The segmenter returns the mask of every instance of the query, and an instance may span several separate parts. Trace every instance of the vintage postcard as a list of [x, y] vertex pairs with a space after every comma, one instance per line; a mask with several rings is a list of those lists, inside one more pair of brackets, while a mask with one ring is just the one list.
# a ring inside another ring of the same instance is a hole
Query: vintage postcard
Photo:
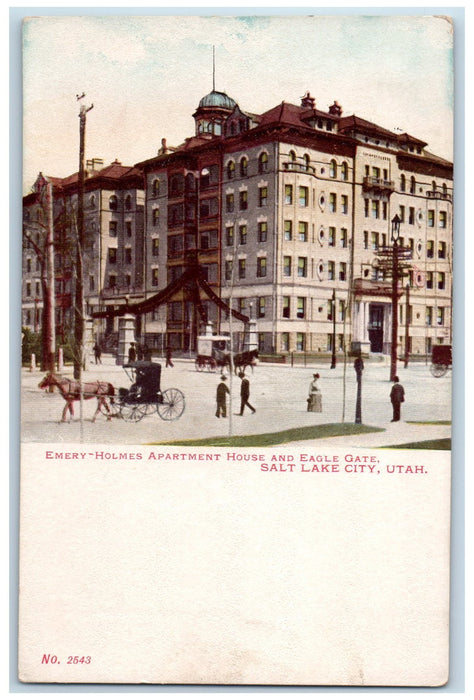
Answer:
[[23, 22], [24, 162], [23, 166], [20, 594], [19, 607], [19, 679], [24, 683], [86, 683], [437, 687], [449, 679], [451, 436], [451, 386], [453, 329], [453, 22], [451, 17], [420, 15], [130, 15], [36, 16]]

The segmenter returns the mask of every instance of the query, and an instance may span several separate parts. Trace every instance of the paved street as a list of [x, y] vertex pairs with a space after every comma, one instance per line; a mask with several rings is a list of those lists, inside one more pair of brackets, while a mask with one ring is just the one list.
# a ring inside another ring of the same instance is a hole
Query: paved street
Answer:
[[[247, 413], [242, 417], [232, 414], [232, 434], [239, 435], [271, 432], [317, 424], [340, 423], [343, 418], [344, 403], [343, 378], [344, 370], [342, 362], [332, 371], [328, 364], [311, 365], [305, 368], [261, 363], [249, 375], [251, 389], [250, 402], [258, 409], [256, 414]], [[402, 422], [391, 423], [392, 412], [390, 400], [389, 366], [383, 361], [366, 362], [362, 387], [362, 422], [366, 425], [381, 427], [385, 431], [365, 435], [328, 438], [318, 441], [325, 445], [371, 447], [421, 440], [450, 437], [450, 425], [414, 425], [406, 421], [450, 421], [451, 405], [451, 371], [441, 378], [434, 378], [424, 363], [414, 364], [405, 369], [400, 364], [398, 372], [406, 392], [406, 401], [402, 406]], [[185, 394], [186, 408], [180, 419], [170, 422], [161, 420], [157, 414], [145, 417], [138, 423], [129, 423], [117, 418], [109, 421], [100, 413], [95, 423], [90, 422], [96, 407], [95, 399], [84, 402], [83, 441], [88, 443], [143, 444], [181, 439], [191, 439], [229, 435], [229, 419], [215, 418], [215, 393], [220, 374], [195, 371], [194, 361], [177, 359], [174, 368], [162, 369], [162, 389], [177, 387]], [[37, 388], [43, 374], [39, 369], [32, 372], [22, 369], [22, 433], [24, 441], [78, 443], [80, 439], [79, 403], [75, 404], [75, 420], [68, 423], [59, 422], [65, 402], [57, 392], [50, 394]], [[105, 355], [102, 365], [89, 364], [84, 376], [85, 380], [103, 379], [109, 381], [116, 387], [129, 387], [130, 383], [123, 369], [115, 364], [114, 357]], [[347, 364], [344, 421], [352, 424], [355, 418], [356, 378], [352, 363]], [[306, 412], [306, 399], [312, 374], [317, 371], [321, 376], [319, 383], [323, 398], [323, 413]], [[235, 376], [232, 381], [233, 414], [238, 413], [240, 406], [240, 380]], [[72, 378], [72, 368], [68, 367], [62, 373]]]

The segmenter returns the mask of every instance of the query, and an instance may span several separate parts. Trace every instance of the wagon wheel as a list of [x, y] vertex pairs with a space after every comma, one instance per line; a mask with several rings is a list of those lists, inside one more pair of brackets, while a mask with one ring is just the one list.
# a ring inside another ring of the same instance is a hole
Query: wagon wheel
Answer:
[[443, 376], [447, 373], [448, 367], [445, 365], [438, 364], [434, 364], [432, 365], [431, 366], [431, 373], [432, 373], [434, 377], [438, 378]]
[[165, 390], [162, 394], [162, 401], [157, 404], [157, 411], [161, 418], [169, 421], [174, 420], [180, 417], [184, 411], [185, 407], [185, 401], [183, 393], [180, 390], [173, 388]]
[[[108, 397], [106, 405], [102, 404], [99, 405], [99, 409], [102, 414], [108, 417], [120, 417], [120, 412], [121, 404], [116, 397], [113, 402]], [[107, 406], [109, 410], [105, 407]]]
[[120, 408], [121, 417], [128, 422], [137, 422], [141, 420], [146, 414], [147, 410], [147, 404], [137, 404], [123, 403]]
[[195, 369], [198, 371], [202, 371], [204, 370], [204, 366], [199, 359], [196, 359], [195, 362]]

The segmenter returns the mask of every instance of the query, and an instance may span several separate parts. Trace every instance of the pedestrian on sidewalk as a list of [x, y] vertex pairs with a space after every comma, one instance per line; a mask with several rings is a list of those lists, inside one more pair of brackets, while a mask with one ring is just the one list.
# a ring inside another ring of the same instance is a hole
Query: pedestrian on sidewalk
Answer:
[[166, 368], [169, 367], [174, 367], [174, 365], [172, 361], [172, 352], [170, 347], [167, 347], [166, 350]]
[[315, 373], [311, 382], [309, 386], [309, 394], [307, 400], [307, 412], [322, 412], [322, 395], [317, 383], [320, 377], [319, 373]]
[[136, 343], [132, 342], [128, 351], [128, 362], [131, 363], [136, 361], [136, 351], [135, 344]]
[[215, 414], [218, 419], [222, 413], [222, 417], [226, 418], [226, 395], [230, 393], [227, 384], [225, 383], [227, 379], [225, 375], [221, 375], [221, 380], [217, 387], [216, 396], [217, 409]]
[[100, 345], [96, 342], [93, 347], [94, 356], [95, 360], [95, 364], [102, 364], [101, 359], [101, 355], [102, 353]]
[[394, 379], [394, 383], [391, 390], [390, 397], [393, 409], [393, 417], [391, 422], [395, 422], [400, 421], [400, 414], [401, 404], [405, 399], [405, 395], [404, 388], [399, 382], [399, 377], [395, 375]]
[[253, 414], [257, 410], [249, 403], [250, 389], [250, 384], [248, 379], [245, 375], [244, 372], [240, 372], [238, 376], [241, 380], [241, 388], [240, 392], [241, 398], [241, 403], [240, 412], [238, 415], [243, 416], [245, 406], [248, 406]]

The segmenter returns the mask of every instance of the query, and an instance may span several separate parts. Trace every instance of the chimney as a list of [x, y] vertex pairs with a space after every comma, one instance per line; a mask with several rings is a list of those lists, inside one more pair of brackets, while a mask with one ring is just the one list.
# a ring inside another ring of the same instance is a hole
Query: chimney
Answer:
[[332, 104], [329, 108], [329, 113], [334, 116], [341, 116], [342, 112], [342, 108], [337, 101], [334, 101], [333, 106]]
[[158, 151], [158, 155], [163, 155], [167, 153], [168, 151], [167, 143], [166, 138], [162, 138], [161, 141], [161, 146]]
[[309, 109], [315, 109], [315, 99], [311, 96], [309, 91], [307, 91], [303, 97], [301, 99], [301, 107]]

